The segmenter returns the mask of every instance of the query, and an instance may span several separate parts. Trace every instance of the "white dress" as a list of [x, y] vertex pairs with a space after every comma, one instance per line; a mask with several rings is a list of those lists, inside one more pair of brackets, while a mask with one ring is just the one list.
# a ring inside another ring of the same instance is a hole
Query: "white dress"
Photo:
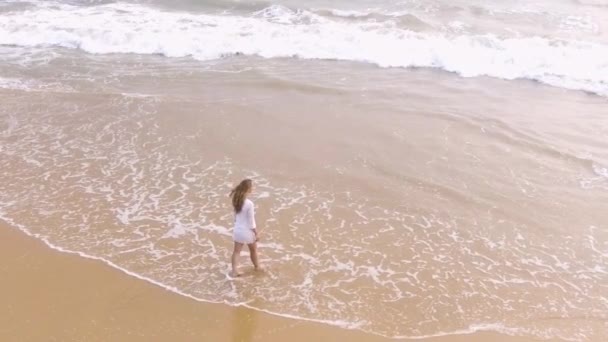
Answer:
[[248, 199], [245, 199], [241, 211], [235, 215], [235, 221], [234, 225], [233, 238], [235, 242], [246, 244], [253, 244], [256, 240], [255, 235], [253, 231], [256, 227], [254, 205], [252, 201]]

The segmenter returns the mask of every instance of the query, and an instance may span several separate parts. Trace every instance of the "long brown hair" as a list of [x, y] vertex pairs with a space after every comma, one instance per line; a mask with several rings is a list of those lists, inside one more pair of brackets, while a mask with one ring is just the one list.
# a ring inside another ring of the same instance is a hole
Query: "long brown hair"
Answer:
[[234, 209], [235, 213], [239, 213], [243, 206], [246, 196], [252, 187], [252, 179], [243, 179], [230, 193], [230, 195]]

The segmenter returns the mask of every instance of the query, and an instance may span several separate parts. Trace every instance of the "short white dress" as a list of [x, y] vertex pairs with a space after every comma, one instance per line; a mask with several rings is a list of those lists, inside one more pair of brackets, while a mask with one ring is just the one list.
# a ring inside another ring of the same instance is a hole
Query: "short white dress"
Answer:
[[250, 199], [245, 199], [241, 211], [235, 215], [234, 229], [233, 234], [233, 240], [236, 242], [246, 244], [253, 244], [256, 240], [255, 234], [252, 230], [256, 228], [254, 204]]

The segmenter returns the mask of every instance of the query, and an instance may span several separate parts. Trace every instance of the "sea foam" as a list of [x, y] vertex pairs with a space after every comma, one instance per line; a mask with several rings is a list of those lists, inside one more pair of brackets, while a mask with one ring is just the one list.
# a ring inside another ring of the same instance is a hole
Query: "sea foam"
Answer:
[[25, 47], [59, 47], [77, 49], [96, 54], [124, 53], [143, 54], [159, 54], [168, 57], [189, 57], [205, 61], [236, 55], [246, 55], [273, 58], [295, 57], [305, 59], [343, 60], [371, 63], [381, 67], [433, 67], [456, 73], [464, 77], [489, 76], [510, 80], [517, 79], [529, 79], [564, 88], [583, 90], [608, 97], [608, 46], [593, 42], [561, 40], [535, 36], [505, 37], [489, 34], [426, 32], [415, 32], [390, 22], [347, 22], [326, 17], [304, 10], [295, 10], [275, 5], [248, 15], [217, 15], [171, 12], [147, 6], [117, 3], [90, 7], [82, 7], [50, 3], [28, 11], [6, 13], [0, 19], [0, 44]]

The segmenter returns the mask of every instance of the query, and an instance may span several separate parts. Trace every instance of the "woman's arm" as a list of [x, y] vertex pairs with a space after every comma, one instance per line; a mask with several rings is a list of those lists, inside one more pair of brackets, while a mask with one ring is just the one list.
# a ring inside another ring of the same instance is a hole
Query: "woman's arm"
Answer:
[[255, 210], [253, 202], [250, 202], [251, 204], [248, 211], [248, 217], [250, 225], [251, 228], [256, 236], [256, 241], [257, 239], [257, 235], [258, 235], [257, 231], [256, 227], [257, 229], [255, 218]]

